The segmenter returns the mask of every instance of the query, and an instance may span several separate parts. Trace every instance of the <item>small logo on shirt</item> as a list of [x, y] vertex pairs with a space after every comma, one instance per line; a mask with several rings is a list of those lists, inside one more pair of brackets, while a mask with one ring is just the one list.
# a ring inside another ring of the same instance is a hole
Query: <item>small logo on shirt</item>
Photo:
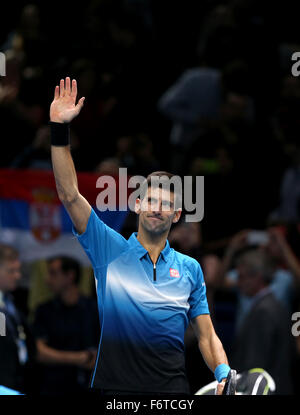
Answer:
[[175, 269], [170, 268], [170, 276], [175, 278], [179, 278], [180, 276], [179, 271]]

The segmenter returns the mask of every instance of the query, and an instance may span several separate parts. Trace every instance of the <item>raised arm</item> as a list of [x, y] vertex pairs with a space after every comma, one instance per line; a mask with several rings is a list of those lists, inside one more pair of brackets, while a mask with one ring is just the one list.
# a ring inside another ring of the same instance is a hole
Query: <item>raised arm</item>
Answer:
[[60, 85], [55, 87], [54, 99], [51, 104], [50, 109], [51, 143], [51, 153], [53, 169], [59, 198], [64, 205], [78, 233], [81, 234], [85, 232], [88, 221], [91, 211], [91, 207], [85, 198], [79, 192], [76, 172], [70, 149], [69, 138], [69, 124], [79, 113], [82, 109], [85, 97], [82, 97], [76, 105], [77, 89], [77, 85], [76, 80], [72, 80], [72, 86], [69, 76], [65, 81], [61, 78]]

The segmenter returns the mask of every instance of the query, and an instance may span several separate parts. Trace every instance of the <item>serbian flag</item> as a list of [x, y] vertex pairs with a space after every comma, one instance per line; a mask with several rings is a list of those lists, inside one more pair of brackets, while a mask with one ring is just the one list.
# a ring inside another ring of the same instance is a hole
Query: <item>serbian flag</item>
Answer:
[[[51, 171], [0, 169], [0, 242], [12, 245], [19, 251], [21, 261], [29, 262], [58, 255], [65, 255], [73, 257], [85, 265], [90, 266], [89, 260], [76, 238], [72, 233], [72, 223], [64, 207], [58, 199], [53, 172]], [[77, 173], [79, 191], [89, 202], [102, 220], [113, 229], [120, 232], [129, 210], [107, 210], [101, 213], [96, 207], [97, 196], [101, 190], [95, 186], [100, 176], [93, 173]], [[119, 178], [115, 178], [117, 187]]]

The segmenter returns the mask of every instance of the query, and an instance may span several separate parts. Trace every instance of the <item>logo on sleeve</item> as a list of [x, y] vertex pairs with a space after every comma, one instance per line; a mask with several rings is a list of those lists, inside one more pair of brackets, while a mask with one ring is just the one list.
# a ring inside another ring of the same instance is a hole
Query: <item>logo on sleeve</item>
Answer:
[[179, 271], [175, 269], [171, 268], [170, 269], [170, 276], [175, 278], [179, 278], [180, 276]]

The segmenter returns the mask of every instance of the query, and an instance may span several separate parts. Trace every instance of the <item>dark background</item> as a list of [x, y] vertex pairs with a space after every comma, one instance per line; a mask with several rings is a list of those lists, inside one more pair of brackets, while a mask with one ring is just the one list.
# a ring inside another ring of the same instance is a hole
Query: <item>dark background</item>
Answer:
[[[106, 172], [102, 161], [108, 161], [116, 167], [127, 167], [130, 174], [147, 174], [154, 170], [170, 170], [177, 175], [205, 175], [205, 216], [201, 224], [205, 251], [222, 255], [225, 245], [219, 242], [243, 228], [263, 229], [275, 217], [271, 215], [280, 203], [280, 188], [284, 174], [288, 168], [297, 170], [300, 163], [299, 126], [300, 90], [299, 79], [291, 75], [291, 53], [300, 50], [300, 36], [297, 10], [292, 1], [276, 2], [252, 0], [211, 1], [143, 0], [101, 0], [67, 4], [61, 1], [42, 2], [6, 2], [2, 10], [0, 30], [0, 50], [7, 55], [7, 76], [0, 79], [0, 114], [1, 136], [0, 168], [49, 168], [49, 107], [53, 97], [54, 88], [66, 75], [78, 80], [78, 98], [84, 95], [86, 99], [81, 115], [72, 123], [73, 156], [78, 171]], [[221, 93], [222, 115], [207, 124], [191, 146], [186, 149], [181, 164], [174, 163], [175, 148], [170, 141], [172, 122], [160, 112], [157, 105], [160, 98], [186, 70], [206, 66], [219, 70], [222, 78]], [[250, 103], [253, 108], [252, 116], [248, 120], [244, 107]], [[205, 160], [217, 166], [213, 172], [206, 167]], [[282, 215], [279, 219], [285, 223], [292, 219]], [[300, 256], [299, 245], [294, 247], [296, 255]], [[123, 233], [131, 233], [131, 224]], [[298, 222], [299, 211], [293, 222]]]

